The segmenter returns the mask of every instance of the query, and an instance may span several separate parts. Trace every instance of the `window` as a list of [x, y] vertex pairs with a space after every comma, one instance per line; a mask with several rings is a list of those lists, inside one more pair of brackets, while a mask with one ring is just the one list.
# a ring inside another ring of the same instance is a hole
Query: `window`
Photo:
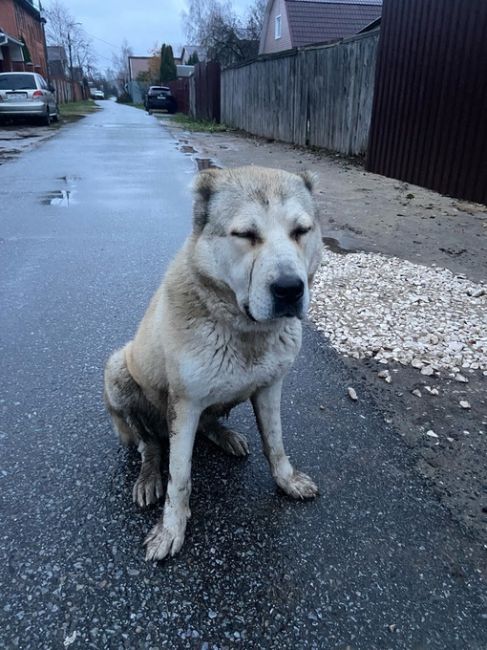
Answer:
[[34, 74], [25, 73], [25, 74], [13, 73], [15, 74], [4, 74], [0, 75], [0, 90], [34, 90], [37, 88]]
[[277, 15], [275, 19], [275, 38], [276, 40], [280, 38], [281, 38], [282, 34], [281, 25], [281, 15]]

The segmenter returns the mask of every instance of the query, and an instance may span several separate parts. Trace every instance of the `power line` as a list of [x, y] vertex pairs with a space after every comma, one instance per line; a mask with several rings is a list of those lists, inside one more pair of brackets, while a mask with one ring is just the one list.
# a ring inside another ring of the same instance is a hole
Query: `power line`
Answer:
[[83, 29], [88, 36], [95, 39], [100, 41], [108, 45], [116, 50], [117, 50], [121, 47], [113, 44], [90, 33]]

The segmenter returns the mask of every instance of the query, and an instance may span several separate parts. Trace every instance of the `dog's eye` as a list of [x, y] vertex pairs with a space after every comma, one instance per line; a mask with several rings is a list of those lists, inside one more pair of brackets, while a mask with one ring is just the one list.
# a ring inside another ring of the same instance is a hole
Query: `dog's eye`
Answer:
[[291, 238], [297, 241], [303, 236], [309, 232], [311, 231], [311, 227], [297, 226], [291, 233]]
[[248, 240], [253, 245], [259, 240], [259, 236], [256, 232], [251, 230], [246, 230], [248, 231], [231, 231], [231, 236], [237, 237], [239, 238]]

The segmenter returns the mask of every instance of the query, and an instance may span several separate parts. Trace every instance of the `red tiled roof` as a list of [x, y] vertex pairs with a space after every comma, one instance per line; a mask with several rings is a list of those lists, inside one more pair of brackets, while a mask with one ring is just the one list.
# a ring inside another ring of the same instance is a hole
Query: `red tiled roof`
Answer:
[[320, 43], [335, 40], [354, 35], [380, 16], [382, 12], [381, 2], [374, 0], [368, 2], [348, 0], [344, 0], [332, 2], [328, 0], [287, 0], [286, 4], [293, 48], [315, 43]]

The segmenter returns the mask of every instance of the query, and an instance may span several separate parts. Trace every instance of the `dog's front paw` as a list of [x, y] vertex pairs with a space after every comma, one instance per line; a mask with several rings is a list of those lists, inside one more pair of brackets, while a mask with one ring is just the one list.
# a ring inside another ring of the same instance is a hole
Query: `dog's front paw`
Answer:
[[146, 561], [154, 561], [161, 560], [169, 555], [174, 556], [181, 548], [184, 542], [186, 523], [186, 518], [178, 518], [173, 520], [171, 524], [166, 524], [165, 517], [152, 528], [144, 542], [146, 549]]
[[293, 469], [291, 476], [287, 478], [282, 478], [276, 477], [276, 481], [280, 488], [289, 496], [295, 499], [305, 499], [312, 498], [318, 495], [319, 491], [317, 486], [310, 477], [303, 473]]

